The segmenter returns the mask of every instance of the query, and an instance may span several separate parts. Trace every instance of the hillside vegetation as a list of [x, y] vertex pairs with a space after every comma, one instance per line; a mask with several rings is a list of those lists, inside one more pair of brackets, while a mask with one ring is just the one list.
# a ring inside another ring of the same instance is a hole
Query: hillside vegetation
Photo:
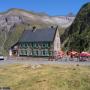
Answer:
[[33, 65], [17, 65], [19, 64], [15, 65], [1, 66], [0, 67], [0, 87], [10, 87], [11, 89], [12, 90], [90, 90], [90, 67], [88, 66], [78, 66], [62, 65], [39, 65], [39, 66], [37, 65], [35, 69]]
[[67, 49], [65, 50], [69, 50], [73, 49], [81, 52], [82, 51], [90, 51], [90, 3], [86, 3], [86, 4], [82, 6], [82, 7], [78, 13], [74, 21], [70, 27], [66, 29], [64, 33], [61, 37], [62, 42], [63, 44], [63, 48]]
[[4, 45], [4, 52], [5, 50], [4, 55], [6, 51], [6, 55], [11, 47], [12, 46], [17, 43], [17, 42], [21, 36], [22, 32], [23, 33], [25, 26], [23, 25], [17, 25], [17, 27], [13, 28], [13, 31], [9, 31], [7, 38]]

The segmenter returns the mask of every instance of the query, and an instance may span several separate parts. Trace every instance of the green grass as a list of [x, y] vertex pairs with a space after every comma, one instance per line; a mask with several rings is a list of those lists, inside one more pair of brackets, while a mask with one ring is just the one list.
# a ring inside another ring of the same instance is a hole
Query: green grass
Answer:
[[90, 66], [74, 66], [66, 65], [68, 66], [64, 65], [41, 65], [41, 67], [34, 69], [29, 65], [9, 65], [7, 66], [1, 66], [0, 69], [0, 86], [7, 86], [11, 87], [11, 90], [90, 90]]

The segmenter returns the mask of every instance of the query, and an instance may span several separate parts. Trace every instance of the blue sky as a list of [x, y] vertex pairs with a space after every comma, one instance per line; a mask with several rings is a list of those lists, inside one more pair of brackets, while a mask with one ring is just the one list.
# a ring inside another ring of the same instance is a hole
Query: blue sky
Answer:
[[46, 13], [50, 15], [66, 15], [70, 12], [74, 13], [75, 15], [77, 13], [82, 5], [88, 2], [90, 2], [90, 0], [0, 0], [0, 12], [7, 11], [8, 9], [15, 8], [23, 9], [36, 12], [42, 12]]

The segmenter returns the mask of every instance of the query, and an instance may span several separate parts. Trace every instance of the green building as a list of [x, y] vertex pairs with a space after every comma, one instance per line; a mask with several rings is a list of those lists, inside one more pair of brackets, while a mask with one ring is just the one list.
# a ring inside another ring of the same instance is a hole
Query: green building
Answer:
[[26, 56], [41, 57], [45, 57], [52, 56], [56, 53], [53, 52], [57, 52], [60, 51], [60, 38], [59, 34], [58, 29], [56, 26], [55, 28], [53, 27], [49, 28], [39, 29], [34, 28], [31, 30], [26, 30], [22, 33], [21, 37], [17, 43], [11, 47], [9, 54], [11, 55], [20, 56]]

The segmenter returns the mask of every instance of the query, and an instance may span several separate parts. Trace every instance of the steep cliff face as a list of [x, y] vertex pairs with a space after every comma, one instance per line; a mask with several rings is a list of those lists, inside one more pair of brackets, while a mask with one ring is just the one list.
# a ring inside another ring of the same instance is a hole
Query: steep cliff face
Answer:
[[64, 42], [63, 46], [64, 44], [64, 48], [69, 49], [74, 49], [80, 51], [86, 50], [87, 52], [87, 50], [90, 51], [90, 3], [86, 3], [88, 4], [83, 5], [76, 17], [74, 21], [71, 26], [67, 29], [66, 29], [64, 33], [61, 37], [62, 41], [63, 44]]

